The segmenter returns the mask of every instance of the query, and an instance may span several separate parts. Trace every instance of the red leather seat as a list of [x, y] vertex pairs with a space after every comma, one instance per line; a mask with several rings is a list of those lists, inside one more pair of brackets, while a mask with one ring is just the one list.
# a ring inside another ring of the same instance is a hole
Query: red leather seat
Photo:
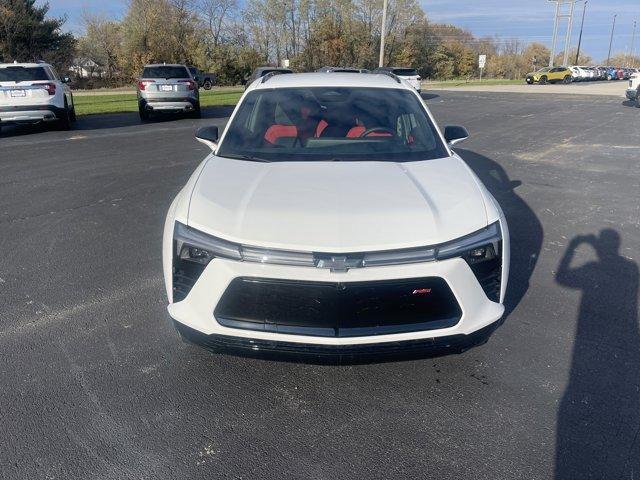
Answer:
[[274, 145], [276, 144], [278, 139], [283, 138], [293, 138], [297, 137], [298, 132], [296, 126], [292, 125], [286, 125], [276, 124], [270, 126], [266, 131], [264, 135], [264, 139], [268, 142]]

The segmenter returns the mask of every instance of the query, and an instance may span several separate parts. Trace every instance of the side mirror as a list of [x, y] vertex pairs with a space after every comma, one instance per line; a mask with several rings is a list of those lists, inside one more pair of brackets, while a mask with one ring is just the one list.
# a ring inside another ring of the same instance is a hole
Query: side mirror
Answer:
[[195, 138], [200, 142], [210, 147], [213, 152], [217, 148], [217, 144], [219, 133], [217, 126], [207, 126], [199, 128], [196, 132]]
[[469, 133], [465, 127], [459, 126], [445, 126], [444, 136], [446, 141], [450, 147], [454, 145], [463, 141], [469, 137]]
[[63, 83], [68, 83], [70, 82], [70, 78], [68, 77], [64, 77], [62, 80]]

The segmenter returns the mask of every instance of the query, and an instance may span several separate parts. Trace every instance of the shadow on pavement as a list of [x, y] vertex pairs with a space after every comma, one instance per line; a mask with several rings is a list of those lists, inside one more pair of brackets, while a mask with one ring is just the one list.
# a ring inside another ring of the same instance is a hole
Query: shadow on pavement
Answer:
[[637, 101], [626, 100], [622, 102], [622, 106], [623, 105], [627, 107], [639, 107], [640, 103], [636, 102]]
[[505, 301], [505, 309], [504, 321], [517, 306], [529, 288], [529, 283], [537, 262], [541, 248], [543, 237], [543, 228], [537, 216], [524, 200], [514, 190], [521, 185], [521, 181], [510, 179], [505, 170], [496, 162], [486, 157], [471, 151], [463, 149], [456, 149], [457, 153], [462, 157], [496, 199], [505, 213], [510, 233], [511, 256], [509, 281]]
[[[152, 116], [150, 120], [143, 122], [141, 121], [137, 112], [128, 112], [124, 113], [118, 113], [87, 115], [79, 116], [71, 131], [97, 130], [159, 123], [177, 122], [186, 119], [191, 119], [188, 115], [182, 114], [160, 114]], [[2, 129], [0, 133], [0, 137], [8, 137], [35, 134], [50, 131], [55, 131], [58, 126], [54, 123], [49, 124], [21, 125], [2, 125]], [[210, 119], [225, 118], [231, 115], [236, 105], [221, 105], [223, 106], [202, 107], [202, 119]]]
[[[619, 480], [636, 478], [640, 470], [640, 336], [638, 328], [638, 267], [636, 263], [618, 254], [621, 241], [618, 231], [606, 228], [598, 235], [578, 236], [572, 239], [559, 265], [556, 280], [560, 285], [582, 291], [582, 296], [578, 315], [568, 385], [559, 407], [556, 447], [555, 480], [573, 479], [610, 478]], [[593, 247], [598, 259], [576, 267], [571, 266], [577, 249], [582, 244]]]

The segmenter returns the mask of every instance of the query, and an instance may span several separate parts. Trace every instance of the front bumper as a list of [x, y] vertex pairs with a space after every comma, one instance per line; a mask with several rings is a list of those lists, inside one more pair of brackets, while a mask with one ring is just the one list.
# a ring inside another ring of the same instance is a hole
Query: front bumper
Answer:
[[[171, 317], [181, 324], [208, 336], [234, 337], [240, 341], [257, 341], [290, 343], [311, 346], [351, 347], [397, 342], [420, 340], [471, 334], [498, 321], [504, 313], [504, 306], [489, 299], [466, 262], [460, 258], [431, 262], [403, 265], [352, 269], [347, 272], [332, 272], [328, 269], [253, 263], [216, 258], [209, 263], [184, 299], [170, 304], [167, 309]], [[461, 311], [457, 321], [444, 324], [434, 324], [428, 329], [388, 334], [383, 333], [358, 336], [336, 336], [302, 335], [298, 333], [282, 333], [271, 330], [252, 330], [222, 325], [225, 319], [217, 319], [214, 313], [229, 285], [237, 278], [262, 278], [301, 282], [320, 282], [344, 284], [389, 281], [408, 279], [441, 278], [448, 285]], [[506, 288], [508, 269], [508, 246], [502, 254], [506, 264], [502, 270], [502, 289]], [[165, 270], [166, 280], [171, 283], [171, 271]]]
[[46, 104], [44, 105], [32, 105], [10, 106], [0, 106], [0, 122], [4, 124], [7, 123], [34, 123], [54, 121], [62, 117], [64, 113], [64, 109], [51, 105]]
[[638, 92], [636, 89], [630, 88], [626, 90], [626, 98], [628, 98], [630, 100], [636, 100], [638, 97]]
[[227, 353], [255, 357], [274, 357], [278, 359], [289, 359], [297, 361], [316, 360], [323, 362], [339, 361], [341, 363], [391, 360], [461, 353], [469, 349], [486, 343], [491, 335], [500, 324], [499, 320], [468, 335], [461, 334], [427, 338], [417, 340], [397, 341], [374, 344], [329, 345], [255, 339], [215, 334], [204, 334], [177, 321], [172, 321], [173, 325], [183, 339], [218, 353]]

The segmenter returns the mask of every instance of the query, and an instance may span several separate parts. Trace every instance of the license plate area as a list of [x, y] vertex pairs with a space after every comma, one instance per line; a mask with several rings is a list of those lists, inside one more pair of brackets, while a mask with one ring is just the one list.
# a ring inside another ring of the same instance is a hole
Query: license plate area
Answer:
[[23, 89], [12, 89], [14, 90], [10, 90], [10, 96], [13, 97], [25, 97], [26, 95], [26, 91]]
[[160, 85], [160, 91], [173, 91], [173, 85]]

